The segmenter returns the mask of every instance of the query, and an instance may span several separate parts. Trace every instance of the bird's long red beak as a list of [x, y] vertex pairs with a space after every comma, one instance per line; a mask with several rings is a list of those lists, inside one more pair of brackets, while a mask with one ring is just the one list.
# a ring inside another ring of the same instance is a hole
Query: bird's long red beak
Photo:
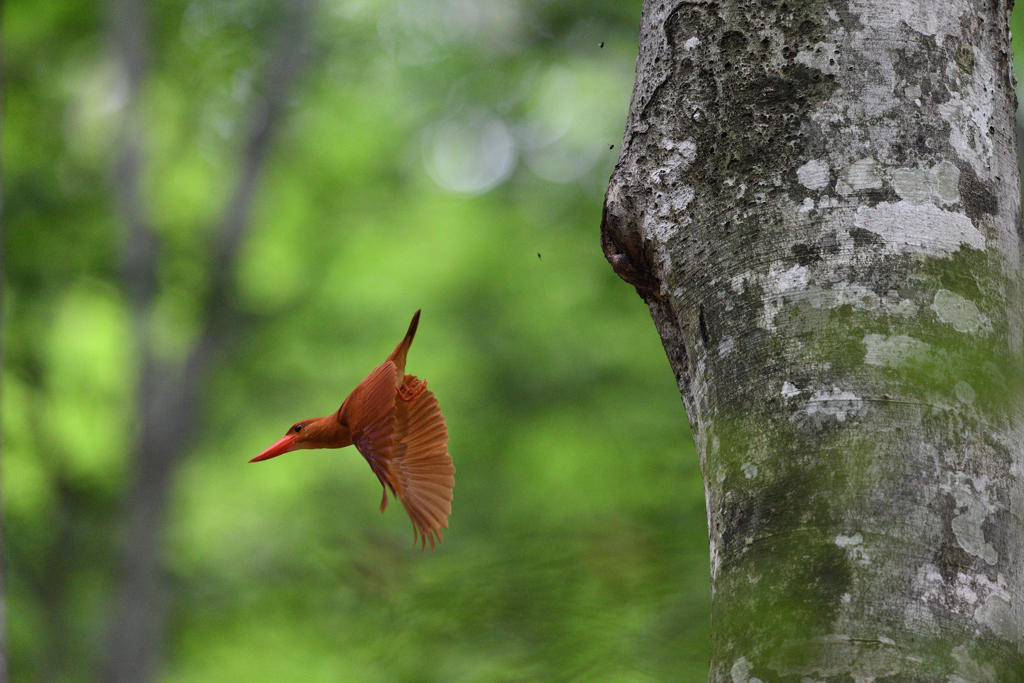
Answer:
[[273, 458], [293, 450], [295, 435], [289, 434], [279, 440], [271, 446], [249, 461], [250, 463], [257, 462]]

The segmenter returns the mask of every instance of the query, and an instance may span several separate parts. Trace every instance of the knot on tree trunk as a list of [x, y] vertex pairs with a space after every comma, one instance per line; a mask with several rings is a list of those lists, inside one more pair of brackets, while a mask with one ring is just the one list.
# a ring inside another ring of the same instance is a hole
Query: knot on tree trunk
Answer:
[[603, 253], [617, 275], [635, 288], [644, 301], [650, 303], [661, 298], [661, 284], [656, 272], [651, 254], [651, 247], [644, 238], [639, 227], [642, 211], [636, 206], [633, 198], [637, 194], [623, 187], [617, 177], [613, 176], [605, 197], [601, 225], [601, 240]]

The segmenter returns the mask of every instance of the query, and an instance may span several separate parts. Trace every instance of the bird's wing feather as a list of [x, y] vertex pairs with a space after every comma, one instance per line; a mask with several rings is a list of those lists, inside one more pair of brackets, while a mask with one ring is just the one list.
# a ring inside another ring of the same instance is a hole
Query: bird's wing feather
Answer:
[[455, 469], [447, 448], [448, 436], [446, 425], [434, 395], [414, 375], [405, 375], [400, 388], [405, 397], [413, 396], [412, 400], [404, 400], [396, 387], [398, 370], [392, 361], [386, 361], [365, 379], [352, 393], [339, 410], [338, 419], [350, 427], [353, 443], [367, 461], [385, 489], [380, 508], [382, 512], [387, 508], [387, 488], [402, 502], [414, 525], [414, 541], [425, 547], [428, 540], [432, 549], [442, 540], [442, 528], [448, 528]]
[[448, 434], [444, 418], [433, 394], [414, 375], [405, 375], [402, 390], [415, 397], [410, 401], [400, 399], [396, 402], [394, 444], [391, 456], [390, 471], [393, 476], [392, 489], [407, 511], [414, 524], [414, 543], [420, 536], [424, 548], [428, 540], [433, 550], [436, 538], [439, 543], [442, 539], [442, 527], [447, 529], [453, 495], [455, 468], [447, 448]]
[[[395, 490], [390, 468], [394, 447], [396, 423], [396, 392], [397, 370], [393, 362], [387, 361], [378, 367], [357, 386], [338, 411], [338, 419], [350, 428], [352, 442], [367, 461], [382, 485]], [[382, 512], [386, 509], [388, 498], [385, 490], [380, 508]]]

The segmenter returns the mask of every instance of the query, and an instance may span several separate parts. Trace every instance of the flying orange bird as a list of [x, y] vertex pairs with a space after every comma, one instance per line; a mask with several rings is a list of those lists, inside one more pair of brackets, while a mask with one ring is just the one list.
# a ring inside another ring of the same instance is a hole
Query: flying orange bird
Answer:
[[250, 461], [259, 462], [299, 449], [338, 448], [354, 445], [367, 461], [384, 488], [380, 511], [384, 512], [388, 503], [387, 489], [403, 504], [413, 523], [415, 544], [421, 541], [424, 550], [428, 539], [432, 549], [442, 538], [442, 527], [448, 529], [455, 469], [446, 445], [449, 439], [445, 422], [433, 393], [426, 388], [426, 381], [405, 373], [406, 357], [417, 329], [420, 313], [419, 309], [414, 315], [406, 335], [391, 354], [353, 390], [335, 413], [326, 417], [304, 419], [290, 427], [285, 436]]

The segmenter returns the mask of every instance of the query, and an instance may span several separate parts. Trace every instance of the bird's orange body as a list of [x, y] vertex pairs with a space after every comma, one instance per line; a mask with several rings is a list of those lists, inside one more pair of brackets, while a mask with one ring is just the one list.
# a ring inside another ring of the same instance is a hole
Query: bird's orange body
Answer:
[[402, 502], [414, 525], [414, 543], [421, 540], [424, 549], [428, 540], [432, 548], [442, 540], [442, 527], [448, 529], [455, 469], [447, 448], [448, 436], [446, 424], [433, 393], [426, 389], [426, 382], [405, 373], [406, 358], [417, 328], [420, 311], [416, 311], [405, 337], [390, 355], [354, 389], [335, 413], [326, 417], [306, 419], [294, 424], [282, 438], [249, 462], [259, 462], [297, 449], [336, 448], [354, 445], [368, 462], [384, 488], [381, 512], [385, 511], [388, 501], [387, 489]]

